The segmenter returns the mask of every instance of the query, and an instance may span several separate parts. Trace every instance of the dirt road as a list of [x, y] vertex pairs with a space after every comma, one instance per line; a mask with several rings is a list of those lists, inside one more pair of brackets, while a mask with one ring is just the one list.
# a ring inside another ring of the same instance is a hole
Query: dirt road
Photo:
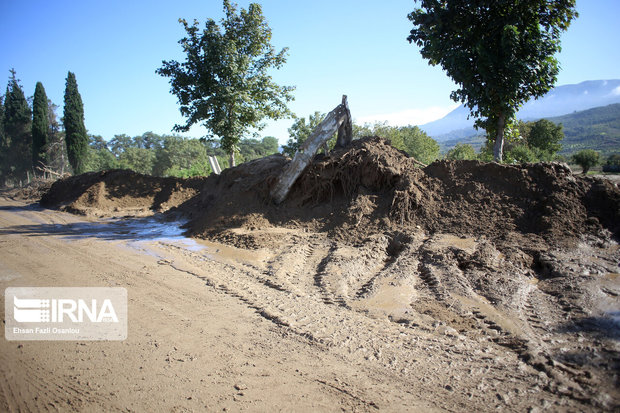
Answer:
[[[162, 232], [145, 236], [152, 221], [93, 221], [0, 198], [0, 287], [25, 286], [96, 286], [125, 287], [128, 292], [128, 339], [121, 342], [21, 342], [2, 340], [0, 344], [0, 411], [407, 411], [537, 411], [545, 408], [587, 410], [613, 406], [618, 399], [613, 382], [602, 386], [596, 400], [582, 386], [600, 381], [563, 364], [539, 367], [516, 350], [526, 338], [536, 336], [523, 322], [493, 308], [490, 302], [448, 294], [437, 269], [443, 264], [432, 260], [448, 245], [467, 251], [477, 249], [480, 241], [446, 236], [409, 240], [408, 245], [416, 245], [416, 254], [396, 254], [394, 240], [373, 239], [355, 252], [328, 239], [325, 235], [271, 228], [289, 241], [279, 249], [243, 250], [207, 242], [191, 241]], [[542, 296], [532, 283], [520, 293], [536, 323], [546, 323], [540, 308]], [[560, 347], [582, 336], [558, 334], [539, 344]], [[4, 316], [4, 294], [0, 308]], [[424, 266], [417, 260], [425, 256]]]

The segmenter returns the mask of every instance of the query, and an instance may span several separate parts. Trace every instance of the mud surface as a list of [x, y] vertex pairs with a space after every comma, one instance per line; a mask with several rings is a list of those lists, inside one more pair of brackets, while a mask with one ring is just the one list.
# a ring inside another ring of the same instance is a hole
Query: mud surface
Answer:
[[[295, 184], [286, 201], [277, 207], [269, 199], [270, 186], [289, 161], [278, 154], [223, 171], [222, 175], [188, 181], [147, 177], [123, 171], [84, 175], [55, 183], [40, 204], [94, 216], [145, 215], [163, 211], [162, 219], [185, 218], [188, 236], [228, 245], [238, 255], [224, 259], [177, 246], [165, 246], [166, 251], [182, 251], [162, 263], [198, 278], [220, 294], [234, 298], [287, 335], [296, 336], [318, 351], [338, 356], [347, 366], [366, 366], [402, 390], [407, 388], [421, 401], [440, 410], [527, 410], [560, 409], [594, 411], [620, 409], [619, 379], [620, 363], [620, 250], [617, 243], [620, 232], [620, 190], [610, 181], [576, 176], [563, 164], [512, 166], [465, 161], [441, 161], [419, 170], [407, 156], [376, 137], [356, 141], [348, 148], [317, 158]], [[361, 403], [361, 410], [373, 410], [373, 403]], [[203, 271], [216, 263], [220, 271]]]

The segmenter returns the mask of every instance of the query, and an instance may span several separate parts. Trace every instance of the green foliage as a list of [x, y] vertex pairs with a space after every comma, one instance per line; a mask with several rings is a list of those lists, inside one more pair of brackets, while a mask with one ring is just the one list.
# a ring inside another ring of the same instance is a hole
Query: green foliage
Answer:
[[[284, 154], [293, 157], [295, 153], [301, 146], [325, 117], [326, 115], [316, 110], [313, 114], [309, 115], [307, 122], [305, 117], [300, 118], [296, 118], [292, 126], [288, 129], [289, 137], [290, 137], [286, 144], [282, 148]], [[334, 135], [327, 144], [331, 143], [332, 149], [335, 144], [336, 137]]]
[[4, 142], [4, 103], [5, 95], [0, 95], [0, 149], [1, 149]]
[[440, 148], [438, 143], [433, 139], [429, 137], [426, 133], [416, 126], [407, 126], [398, 128], [403, 140], [403, 150], [416, 159], [426, 164], [430, 164], [439, 157]]
[[[558, 125], [546, 119], [542, 119], [535, 122], [525, 122], [521, 121], [509, 122], [506, 132], [506, 143], [502, 149], [502, 158], [504, 163], [523, 163], [546, 162], [555, 161], [559, 160], [557, 153], [561, 148], [561, 142], [564, 136], [562, 125]], [[487, 139], [486, 143], [482, 148], [480, 153], [477, 158], [484, 161], [492, 161], [494, 158], [494, 145], [491, 139]]]
[[155, 162], [156, 156], [155, 151], [149, 149], [137, 147], [128, 147], [119, 157], [117, 163], [118, 167], [122, 169], [131, 169], [138, 173], [147, 174], [151, 174], [153, 170], [153, 166]]
[[458, 143], [455, 147], [448, 151], [446, 158], [450, 160], [473, 160], [477, 158], [475, 150], [470, 144], [466, 144]]
[[544, 0], [482, 0], [474, 2], [467, 0], [420, 0], [421, 6], [408, 15], [414, 26], [407, 39], [421, 48], [421, 54], [432, 65], [440, 65], [459, 87], [451, 95], [452, 99], [466, 104], [474, 117], [480, 118], [476, 123], [477, 127], [484, 127], [488, 135], [495, 139], [494, 158], [501, 162], [506, 122], [513, 118], [519, 106], [531, 98], [543, 96], [555, 83], [559, 69], [558, 61], [554, 56], [560, 49], [560, 35], [577, 15], [575, 8], [575, 0], [550, 1]]
[[50, 131], [48, 108], [48, 101], [45, 90], [41, 82], [37, 82], [36, 84], [33, 102], [32, 140], [32, 162], [35, 167], [39, 166], [39, 163], [47, 164], [47, 155], [45, 151], [48, 144]]
[[533, 163], [538, 161], [539, 159], [535, 151], [528, 146], [524, 144], [519, 144], [511, 147], [505, 152], [505, 156], [504, 161], [507, 163]]
[[105, 141], [101, 136], [95, 135], [89, 135], [89, 146], [87, 151], [87, 155], [84, 166], [84, 171], [99, 171], [118, 168], [118, 163], [116, 158], [109, 149]]
[[603, 166], [603, 172], [620, 172], [620, 154], [613, 154], [608, 157], [606, 162]]
[[405, 152], [419, 161], [427, 164], [431, 163], [439, 157], [440, 148], [438, 143], [417, 126], [410, 126], [398, 127], [390, 126], [385, 122], [378, 122], [372, 125], [367, 124], [363, 126], [354, 125], [353, 130], [353, 134], [354, 138], [359, 138], [365, 136], [378, 136], [389, 140], [392, 146]]
[[242, 9], [238, 14], [236, 6], [225, 0], [223, 4], [226, 17], [218, 24], [212, 19], [208, 19], [203, 30], [199, 29], [199, 22], [195, 20], [192, 25], [183, 19], [179, 20], [186, 32], [186, 36], [179, 41], [186, 56], [185, 62], [163, 61], [162, 67], [156, 70], [159, 75], [170, 78], [171, 92], [178, 97], [181, 114], [188, 119], [185, 124], [175, 126], [175, 131], [188, 131], [193, 124], [202, 123], [211, 133], [220, 138], [222, 148], [233, 157], [240, 141], [250, 128], [260, 129], [264, 118], [278, 119], [291, 115], [286, 103], [292, 100], [293, 87], [276, 85], [268, 74], [270, 68], [279, 69], [286, 61], [286, 48], [277, 53], [271, 43], [271, 31], [258, 4], [250, 4], [248, 10]]
[[11, 180], [17, 181], [25, 179], [28, 171], [32, 168], [32, 119], [31, 111], [22, 89], [16, 76], [16, 72], [12, 68], [4, 99], [3, 130], [3, 141], [1, 145], [2, 161], [2, 181]]
[[[100, 136], [91, 135], [85, 166], [85, 171], [98, 171], [117, 168], [130, 169], [140, 173], [158, 176], [165, 176], [188, 177], [209, 175], [211, 171], [208, 160], [209, 155], [217, 157], [219, 162], [223, 167], [227, 165], [226, 152], [216, 143], [202, 139], [185, 138], [177, 135], [167, 135], [161, 136], [148, 131], [143, 135], [132, 137], [124, 134], [116, 135], [108, 143]], [[276, 138], [267, 136], [261, 140], [253, 139], [245, 139], [240, 142], [240, 157], [243, 161], [247, 161], [272, 154], [278, 152], [278, 142]]]
[[563, 124], [556, 124], [549, 120], [545, 119], [541, 119], [530, 124], [527, 131], [527, 143], [530, 148], [536, 148], [543, 152], [545, 152], [553, 154], [561, 150], [562, 146], [560, 142], [564, 139]]
[[278, 146], [279, 148], [278, 140], [274, 137], [269, 136], [262, 139], [263, 140], [253, 139], [242, 139], [239, 144], [239, 152], [241, 161], [248, 161], [264, 157], [278, 152]]
[[78, 90], [75, 74], [69, 71], [66, 81], [66, 85], [64, 97], [64, 114], [63, 119], [67, 152], [69, 161], [76, 175], [85, 172], [85, 164], [88, 148], [88, 137], [84, 122], [84, 110], [81, 96]]
[[600, 157], [599, 153], [591, 149], [586, 149], [578, 152], [572, 156], [572, 160], [578, 165], [582, 168], [584, 176], [588, 172], [591, 167], [598, 165]]
[[153, 167], [153, 174], [160, 176], [186, 176], [207, 175], [211, 172], [208, 162], [207, 148], [197, 139], [189, 139], [178, 136], [164, 136], [161, 148], [157, 149]]

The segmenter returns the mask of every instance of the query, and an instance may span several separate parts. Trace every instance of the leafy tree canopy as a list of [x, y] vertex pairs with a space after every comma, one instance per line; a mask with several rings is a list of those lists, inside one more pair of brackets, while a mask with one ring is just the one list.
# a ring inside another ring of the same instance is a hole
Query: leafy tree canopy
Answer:
[[477, 156], [475, 150], [471, 144], [467, 144], [458, 143], [455, 147], [449, 150], [446, 156], [447, 159], [454, 160], [474, 160]]
[[586, 149], [578, 152], [572, 156], [572, 160], [581, 167], [584, 175], [589, 171], [589, 169], [595, 166], [599, 163], [599, 159], [600, 157], [599, 153], [591, 149]]
[[439, 157], [440, 145], [417, 126], [405, 126], [399, 127], [395, 126], [391, 126], [386, 123], [378, 122], [372, 125], [367, 124], [363, 126], [354, 125], [353, 130], [354, 138], [359, 138], [365, 136], [370, 136], [375, 135], [389, 140], [395, 148], [402, 150], [419, 161], [426, 164], [430, 164]]
[[186, 55], [186, 60], [181, 63], [174, 61], [163, 61], [163, 66], [155, 71], [162, 76], [170, 78], [171, 92], [178, 97], [181, 114], [188, 119], [184, 125], [175, 125], [175, 131], [188, 131], [193, 124], [202, 123], [210, 133], [220, 138], [222, 148], [231, 155], [231, 161], [234, 165], [234, 154], [242, 137], [252, 128], [261, 129], [264, 118], [278, 119], [291, 115], [286, 103], [292, 100], [293, 87], [277, 85], [268, 73], [271, 68], [279, 69], [286, 61], [286, 47], [277, 53], [271, 43], [271, 31], [263, 15], [260, 4], [250, 4], [248, 10], [242, 9], [238, 13], [236, 4], [223, 0], [225, 16], [218, 25], [213, 19], [208, 19], [202, 31], [197, 20], [191, 24], [180, 18], [187, 35], [179, 41]]
[[556, 124], [546, 119], [540, 119], [530, 125], [527, 135], [527, 140], [528, 146], [544, 151], [552, 153], [555, 153], [561, 150], [562, 146], [560, 143], [564, 138], [563, 128], [562, 124]]
[[555, 83], [560, 67], [554, 55], [560, 50], [560, 35], [577, 15], [574, 0], [419, 0], [421, 6], [408, 15], [414, 26], [407, 39], [421, 48], [420, 53], [433, 65], [440, 65], [457, 84], [459, 88], [451, 93], [451, 99], [467, 104], [473, 116], [480, 118], [475, 125], [486, 128], [488, 137], [495, 140], [494, 155], [496, 160], [501, 161], [505, 127], [514, 116], [519, 106], [531, 98], [543, 96]]

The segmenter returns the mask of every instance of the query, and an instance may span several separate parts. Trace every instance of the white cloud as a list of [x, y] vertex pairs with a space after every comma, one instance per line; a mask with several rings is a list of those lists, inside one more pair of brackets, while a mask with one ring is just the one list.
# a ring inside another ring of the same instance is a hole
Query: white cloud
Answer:
[[444, 107], [435, 106], [422, 109], [409, 109], [397, 112], [364, 116], [355, 119], [355, 122], [359, 124], [382, 122], [386, 121], [390, 126], [422, 125], [432, 121], [440, 119], [459, 106], [459, 103]]
[[616, 96], [620, 95], [620, 86], [617, 87], [612, 90], [612, 95], [616, 95]]

